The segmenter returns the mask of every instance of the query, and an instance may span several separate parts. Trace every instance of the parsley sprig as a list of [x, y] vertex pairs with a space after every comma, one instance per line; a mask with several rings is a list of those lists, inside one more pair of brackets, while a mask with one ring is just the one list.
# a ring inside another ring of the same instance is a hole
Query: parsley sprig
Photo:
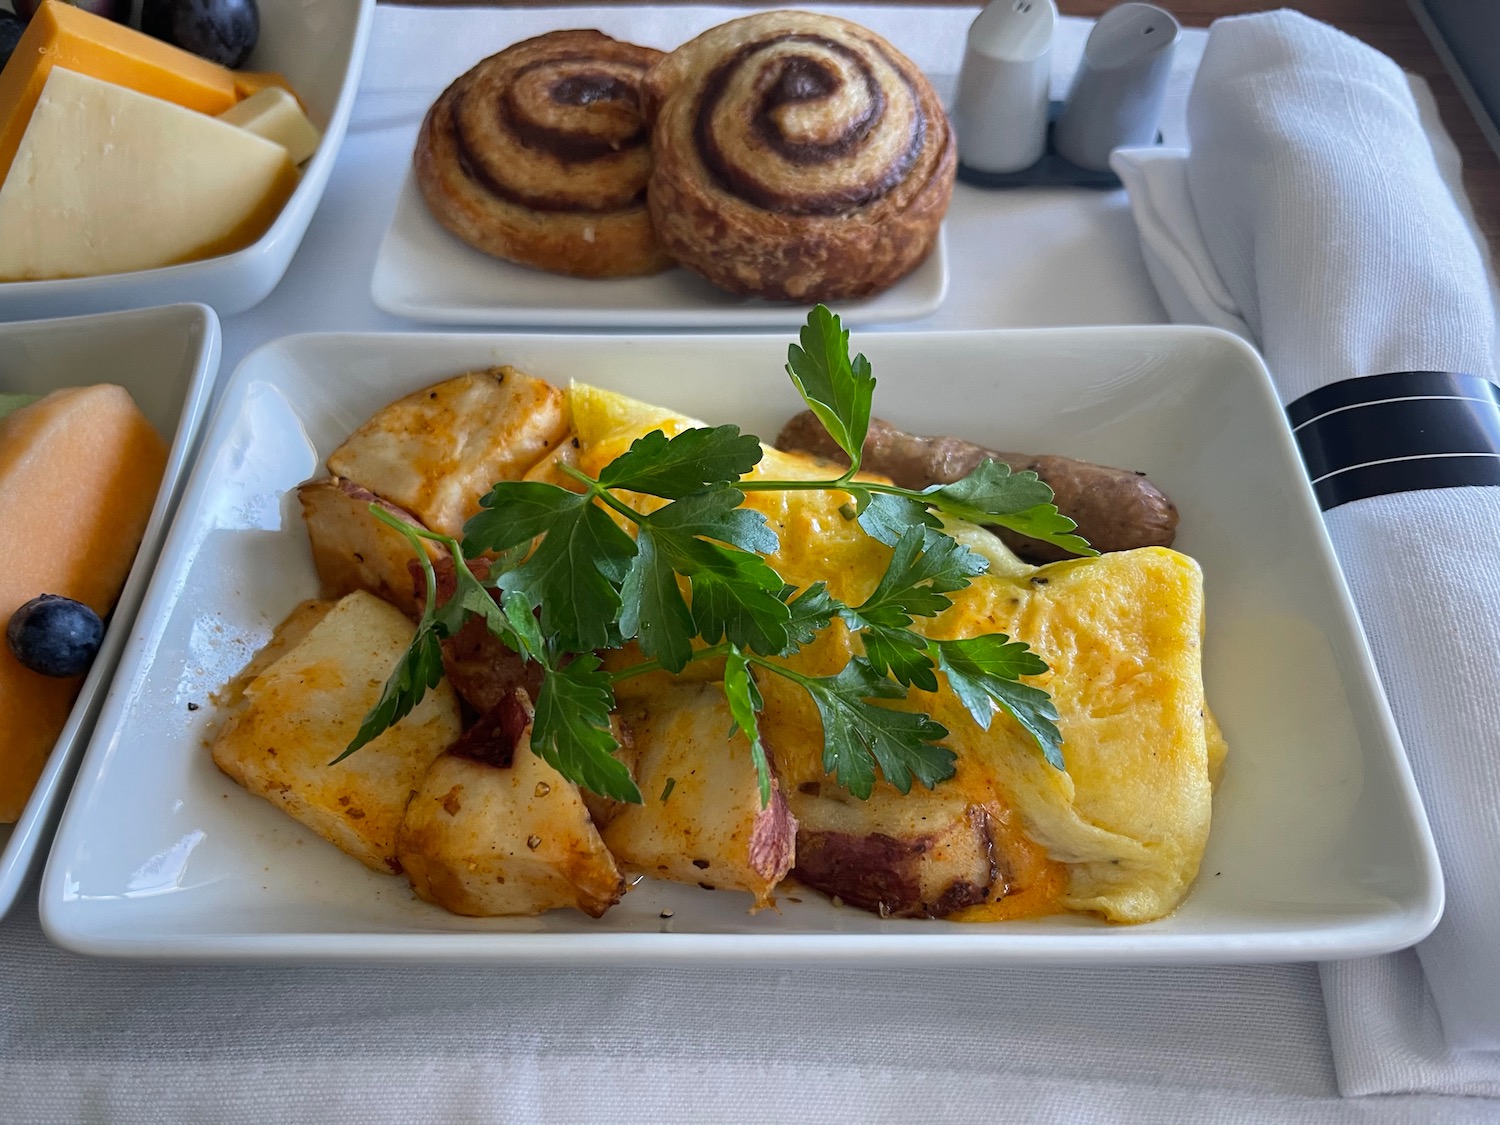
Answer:
[[[876, 384], [867, 358], [848, 354], [848, 335], [837, 316], [821, 305], [812, 310], [785, 367], [801, 395], [851, 461], [848, 470], [829, 481], [745, 479], [763, 457], [760, 441], [731, 425], [690, 429], [669, 438], [659, 429], [639, 438], [595, 477], [560, 463], [578, 490], [535, 481], [496, 483], [465, 526], [463, 542], [405, 523], [373, 504], [372, 513], [410, 539], [426, 578], [427, 600], [413, 640], [342, 759], [408, 714], [443, 675], [441, 643], [475, 616], [505, 645], [542, 668], [532, 732], [532, 748], [564, 775], [597, 794], [633, 803], [642, 800], [612, 734], [613, 684], [650, 671], [681, 672], [689, 663], [719, 659], [734, 731], [745, 733], [765, 804], [771, 797], [770, 765], [758, 726], [764, 703], [756, 676], [777, 675], [805, 689], [823, 721], [823, 769], [859, 799], [870, 796], [878, 773], [903, 793], [916, 781], [929, 788], [954, 774], [955, 753], [943, 744], [950, 732], [926, 714], [885, 706], [915, 688], [936, 692], [941, 674], [975, 722], [987, 730], [996, 712], [1005, 712], [1033, 738], [1050, 764], [1063, 769], [1057, 712], [1046, 692], [1020, 680], [1046, 672], [1047, 664], [1024, 644], [1000, 633], [953, 640], [932, 640], [915, 627], [919, 619], [936, 619], [988, 564], [942, 531], [941, 516], [1004, 526], [1079, 554], [1096, 554], [1052, 503], [1052, 491], [1033, 474], [987, 460], [962, 480], [921, 490], [857, 479]], [[788, 585], [766, 560], [781, 544], [761, 513], [742, 506], [748, 492], [837, 491], [853, 498], [845, 514], [892, 552], [886, 571], [861, 605], [845, 605], [820, 582], [800, 590]], [[809, 676], [787, 661], [836, 620], [859, 638], [861, 650], [835, 675]], [[439, 604], [435, 571], [422, 539], [442, 545], [454, 563], [456, 592]], [[636, 643], [645, 660], [607, 671], [598, 653]], [[616, 494], [652, 496], [667, 503], [645, 512]], [[483, 557], [490, 563], [484, 581], [475, 576], [466, 560]]]

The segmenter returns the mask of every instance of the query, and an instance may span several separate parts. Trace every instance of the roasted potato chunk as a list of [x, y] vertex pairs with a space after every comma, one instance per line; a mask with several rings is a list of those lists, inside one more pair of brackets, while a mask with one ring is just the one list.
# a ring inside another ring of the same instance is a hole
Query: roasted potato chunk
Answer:
[[634, 739], [637, 781], [645, 803], [622, 806], [604, 830], [605, 842], [626, 867], [658, 878], [751, 892], [758, 907], [769, 904], [774, 889], [791, 867], [797, 827], [774, 780], [770, 803], [762, 809], [756, 770], [744, 734], [727, 737], [732, 721], [721, 687], [709, 684], [685, 684], [635, 698], [624, 716]]
[[[369, 594], [357, 591], [337, 602], [302, 638], [244, 686], [242, 702], [222, 726], [212, 747], [213, 760], [228, 775], [376, 871], [399, 872], [395, 835], [408, 799], [426, 768], [461, 733], [457, 700], [446, 684], [438, 684], [408, 716], [340, 764], [330, 765], [354, 737], [366, 713], [378, 702], [383, 684], [413, 638], [413, 625], [400, 611]], [[307, 620], [306, 612], [294, 612], [286, 627], [299, 630]]]
[[297, 644], [319, 623], [338, 602], [334, 599], [309, 599], [298, 604], [274, 630], [271, 639], [255, 653], [245, 667], [214, 697], [223, 710], [225, 717], [220, 729], [245, 708], [245, 688]]
[[[325, 598], [339, 598], [358, 589], [368, 591], [414, 618], [420, 615], [423, 607], [407, 564], [416, 558], [411, 544], [403, 534], [379, 521], [368, 509], [373, 502], [411, 526], [422, 527], [413, 515], [351, 481], [336, 477], [306, 483], [297, 488], [315, 564]], [[446, 549], [423, 539], [423, 547], [433, 561], [446, 557]]]
[[357, 483], [416, 516], [427, 528], [459, 538], [465, 521], [479, 510], [480, 500], [495, 482], [518, 480], [569, 436], [569, 423], [565, 397], [560, 389], [507, 366], [461, 375], [413, 393], [385, 407], [359, 428], [328, 459], [329, 472]]
[[824, 786], [814, 781], [793, 794], [792, 803], [799, 816], [795, 877], [802, 883], [856, 906], [885, 916], [944, 917], [964, 907], [988, 901], [1006, 890], [992, 829], [994, 809], [938, 792], [903, 795], [881, 786], [868, 801], [857, 802], [835, 786], [827, 785], [828, 796], [819, 795]]
[[576, 786], [530, 750], [531, 705], [524, 691], [515, 691], [431, 764], [407, 807], [398, 837], [397, 854], [418, 896], [456, 913], [471, 916], [532, 915], [569, 905], [597, 918], [618, 900], [626, 888], [618, 866], [598, 834]]

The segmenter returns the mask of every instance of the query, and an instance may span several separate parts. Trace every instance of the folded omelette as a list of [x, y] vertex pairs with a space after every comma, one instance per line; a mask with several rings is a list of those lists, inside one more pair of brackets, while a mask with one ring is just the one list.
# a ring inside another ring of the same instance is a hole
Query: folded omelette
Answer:
[[[915, 626], [940, 639], [1000, 632], [1027, 643], [1047, 662], [1050, 671], [1030, 681], [1050, 692], [1059, 713], [1066, 772], [1051, 767], [1021, 728], [1003, 712], [982, 730], [943, 681], [937, 693], [914, 692], [900, 705], [927, 712], [951, 732], [946, 744], [958, 754], [956, 775], [933, 790], [903, 796], [882, 781], [867, 803], [841, 792], [823, 772], [821, 720], [807, 693], [777, 676], [762, 677], [762, 733], [799, 824], [797, 874], [817, 886], [820, 874], [857, 903], [864, 884], [848, 870], [865, 856], [881, 869], [905, 862], [907, 877], [920, 883], [948, 862], [948, 889], [979, 886], [986, 861], [997, 878], [943, 913], [975, 920], [1070, 911], [1095, 912], [1116, 922], [1143, 922], [1169, 914], [1182, 900], [1197, 873], [1210, 828], [1212, 783], [1226, 749], [1205, 700], [1201, 668], [1204, 606], [1201, 570], [1193, 559], [1166, 548], [1149, 548], [1034, 567], [1017, 561], [992, 534], [971, 525], [951, 524], [948, 532], [992, 561], [990, 571], [952, 595], [952, 608]], [[891, 553], [841, 511], [849, 496], [835, 492], [752, 492], [745, 503], [763, 512], [782, 545], [769, 560], [787, 582], [800, 588], [821, 580], [845, 604], [859, 604], [877, 584]], [[569, 395], [580, 468], [594, 475], [639, 437], [658, 427], [670, 435], [702, 423], [595, 388], [575, 384]], [[787, 662], [807, 674], [834, 674], [858, 651], [859, 639], [836, 624]], [[806, 456], [768, 449], [752, 477], [826, 480], [830, 467]], [[881, 913], [892, 894], [879, 889]]]

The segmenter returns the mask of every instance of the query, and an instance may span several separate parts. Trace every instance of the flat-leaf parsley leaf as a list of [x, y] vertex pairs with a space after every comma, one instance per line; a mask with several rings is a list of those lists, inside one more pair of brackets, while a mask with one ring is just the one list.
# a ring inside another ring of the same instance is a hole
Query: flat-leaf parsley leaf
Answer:
[[[1047, 692], [1020, 679], [1045, 674], [1048, 665], [1024, 644], [1001, 634], [931, 641], [913, 625], [950, 609], [952, 594], [987, 569], [985, 560], [944, 533], [939, 515], [1008, 527], [1080, 554], [1094, 554], [1036, 477], [987, 460], [962, 480], [920, 491], [856, 478], [876, 383], [866, 357], [848, 355], [848, 335], [836, 314], [816, 306], [788, 354], [787, 371], [805, 401], [851, 460], [847, 472], [825, 481], [746, 478], [763, 458], [759, 440], [730, 426], [646, 433], [593, 478], [567, 463], [557, 466], [578, 488], [529, 481], [496, 483], [466, 525], [463, 542], [406, 524], [372, 504], [372, 513], [410, 539], [425, 576], [427, 600], [413, 640], [345, 754], [361, 747], [411, 711], [443, 674], [442, 642], [476, 616], [503, 643], [541, 668], [531, 748], [566, 777], [597, 794], [624, 801], [642, 800], [613, 734], [614, 682], [659, 668], [676, 673], [695, 661], [720, 660], [732, 728], [746, 735], [763, 805], [772, 795], [771, 767], [758, 724], [764, 701], [755, 676], [777, 675], [807, 690], [823, 722], [823, 768], [857, 798], [869, 797], [878, 775], [903, 793], [916, 782], [930, 788], [954, 774], [947, 729], [927, 715], [900, 705], [911, 687], [937, 691], [939, 672], [981, 728], [1002, 710], [1035, 740], [1049, 763], [1063, 769], [1056, 711]], [[845, 606], [820, 581], [800, 590], [787, 584], [767, 560], [781, 545], [762, 513], [743, 506], [747, 492], [834, 491], [853, 497], [846, 515], [892, 552], [887, 567], [863, 605]], [[834, 675], [811, 676], [786, 661], [837, 621], [859, 639], [861, 651]], [[443, 602], [423, 539], [443, 544], [455, 568], [455, 592]], [[598, 653], [636, 642], [646, 660], [607, 671]], [[639, 510], [617, 493], [644, 494], [669, 502], [650, 511]], [[469, 570], [467, 556], [485, 556], [483, 579]]]

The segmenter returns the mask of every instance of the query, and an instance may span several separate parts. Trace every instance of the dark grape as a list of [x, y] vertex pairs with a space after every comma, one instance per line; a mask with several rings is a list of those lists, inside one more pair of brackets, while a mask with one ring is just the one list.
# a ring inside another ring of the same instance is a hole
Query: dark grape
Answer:
[[256, 0], [144, 0], [141, 12], [141, 28], [146, 33], [224, 66], [239, 67], [248, 59], [257, 42], [259, 31], [259, 16]]
[[[128, 21], [131, 9], [130, 0], [64, 0], [66, 2], [104, 18], [123, 23]], [[42, 0], [14, 0], [15, 13], [24, 21], [29, 20]], [[0, 57], [3, 57], [3, 47], [0, 47]]]
[[11, 617], [5, 634], [10, 650], [22, 665], [40, 674], [55, 677], [71, 677], [87, 671], [98, 652], [105, 629], [100, 618], [90, 607], [60, 595], [44, 594], [23, 604]]
[[0, 69], [2, 69], [10, 57], [24, 30], [24, 23], [20, 17], [8, 12], [0, 11]]

